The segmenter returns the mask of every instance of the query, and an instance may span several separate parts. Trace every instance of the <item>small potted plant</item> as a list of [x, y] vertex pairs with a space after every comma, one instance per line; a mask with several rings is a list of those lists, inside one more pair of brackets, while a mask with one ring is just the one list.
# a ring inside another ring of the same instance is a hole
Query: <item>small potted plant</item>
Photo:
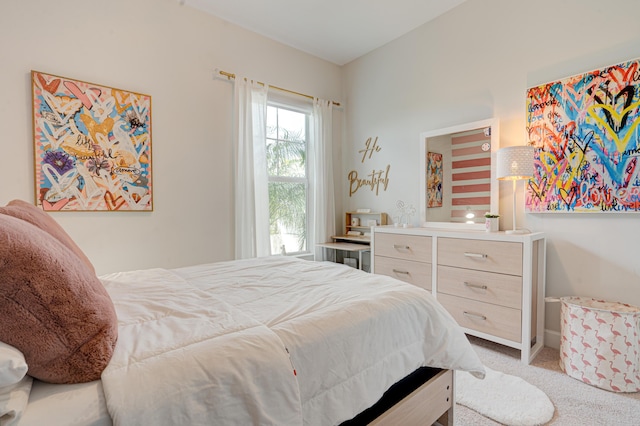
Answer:
[[498, 232], [499, 228], [499, 216], [500, 215], [487, 212], [486, 214], [485, 212], [485, 228], [486, 232]]

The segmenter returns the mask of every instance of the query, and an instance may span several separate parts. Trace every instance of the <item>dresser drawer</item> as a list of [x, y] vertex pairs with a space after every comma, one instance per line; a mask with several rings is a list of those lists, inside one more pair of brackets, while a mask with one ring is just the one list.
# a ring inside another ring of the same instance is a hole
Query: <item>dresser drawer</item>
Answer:
[[489, 241], [469, 239], [447, 238], [438, 238], [438, 264], [463, 268], [522, 276], [522, 244], [518, 242]]
[[379, 256], [375, 255], [374, 273], [393, 277], [417, 286], [425, 289], [431, 291], [432, 285], [432, 265], [428, 263], [418, 262]]
[[374, 233], [374, 249], [375, 255], [431, 263], [432, 259], [432, 237], [386, 233]]
[[438, 294], [443, 293], [447, 294], [508, 307], [520, 310], [522, 301], [522, 278], [518, 276], [444, 266], [438, 266], [437, 269]]
[[503, 338], [515, 342], [521, 342], [521, 311], [519, 310], [477, 301], [451, 295], [438, 293], [436, 298], [447, 310], [461, 327], [485, 333]]

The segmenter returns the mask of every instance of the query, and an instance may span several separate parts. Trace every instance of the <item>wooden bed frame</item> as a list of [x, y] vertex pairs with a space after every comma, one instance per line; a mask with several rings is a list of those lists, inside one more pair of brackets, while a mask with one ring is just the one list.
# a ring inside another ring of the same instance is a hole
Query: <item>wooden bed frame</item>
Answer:
[[454, 372], [450, 370], [445, 370], [427, 367], [422, 367], [392, 386], [375, 405], [361, 413], [350, 421], [345, 422], [340, 426], [351, 426], [370, 425], [375, 426], [418, 425], [423, 426], [437, 424], [444, 426], [454, 426]]

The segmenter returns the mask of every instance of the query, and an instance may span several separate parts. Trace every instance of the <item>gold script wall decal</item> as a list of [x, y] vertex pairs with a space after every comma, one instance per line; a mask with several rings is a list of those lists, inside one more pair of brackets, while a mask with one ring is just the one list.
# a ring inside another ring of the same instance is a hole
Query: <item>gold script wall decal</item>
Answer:
[[374, 152], [378, 152], [382, 149], [377, 144], [378, 138], [377, 136], [373, 142], [373, 146], [372, 143], [372, 139], [370, 136], [365, 143], [365, 149], [358, 151], [358, 152], [363, 154], [361, 162], [364, 163], [364, 162], [367, 157], [367, 155], [370, 160]]
[[389, 173], [390, 165], [386, 165], [386, 170], [374, 170], [364, 178], [358, 178], [358, 172], [354, 170], [350, 171], [348, 178], [350, 182], [350, 191], [349, 195], [351, 196], [360, 188], [364, 186], [369, 186], [378, 196], [381, 183], [383, 186], [383, 190], [386, 191], [389, 180]]
[[[349, 195], [350, 197], [362, 187], [368, 187], [378, 195], [381, 184], [385, 192], [389, 182], [389, 175], [390, 165], [386, 165], [386, 169], [374, 170], [363, 178], [359, 177], [358, 171], [354, 170], [350, 171], [348, 175], [349, 185], [350, 183]], [[378, 136], [374, 139], [370, 137], [366, 140], [364, 149], [359, 150], [358, 153], [362, 154], [361, 163], [364, 163], [366, 159], [371, 159], [374, 153], [380, 152], [383, 149], [377, 144], [378, 140]]]

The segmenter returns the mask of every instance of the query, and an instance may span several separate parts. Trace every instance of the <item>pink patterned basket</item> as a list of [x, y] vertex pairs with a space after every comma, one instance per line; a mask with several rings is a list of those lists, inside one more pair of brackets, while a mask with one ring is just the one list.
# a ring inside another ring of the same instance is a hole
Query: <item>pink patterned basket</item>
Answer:
[[626, 304], [579, 297], [560, 297], [562, 319], [561, 328], [560, 367], [567, 374], [588, 384], [607, 390], [617, 392], [640, 392], [640, 308]]

